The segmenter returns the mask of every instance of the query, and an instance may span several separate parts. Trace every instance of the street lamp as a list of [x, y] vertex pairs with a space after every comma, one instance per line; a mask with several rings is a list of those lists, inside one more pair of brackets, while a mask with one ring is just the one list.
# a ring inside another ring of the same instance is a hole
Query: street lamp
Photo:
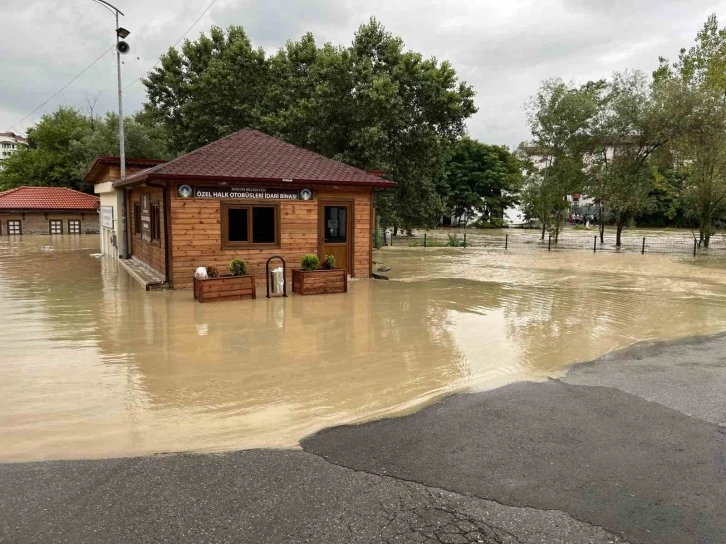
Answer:
[[120, 10], [105, 0], [92, 0], [101, 5], [110, 11], [115, 15], [116, 24], [117, 46], [116, 44], [117, 62], [118, 96], [119, 112], [119, 139], [120, 167], [121, 179], [125, 179], [125, 144], [122, 96], [121, 75], [121, 66], [120, 55], [128, 52], [130, 48], [127, 43], [123, 41], [131, 32], [119, 26], [119, 15], [124, 15]]
[[[126, 175], [124, 122], [122, 96], [121, 69], [121, 62], [120, 58], [121, 54], [126, 54], [130, 48], [128, 44], [124, 40], [130, 33], [128, 30], [119, 26], [119, 15], [125, 16], [120, 10], [105, 0], [93, 0], [93, 1], [109, 10], [115, 16], [117, 41], [116, 45], [117, 63], [118, 100], [119, 128], [120, 177], [123, 181]], [[118, 203], [120, 215], [122, 232], [120, 237], [121, 245], [121, 254], [123, 258], [128, 258], [128, 252], [126, 218], [126, 191], [122, 191], [121, 197]]]

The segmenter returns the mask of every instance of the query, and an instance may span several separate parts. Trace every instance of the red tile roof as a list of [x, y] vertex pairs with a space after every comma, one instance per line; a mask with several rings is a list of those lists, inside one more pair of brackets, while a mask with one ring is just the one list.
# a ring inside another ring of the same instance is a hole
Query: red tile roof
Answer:
[[346, 185], [391, 186], [396, 184], [380, 177], [282, 141], [255, 130], [243, 129], [208, 145], [161, 165], [142, 171], [113, 184], [117, 186], [138, 183], [148, 179], [190, 179], [244, 182], [249, 181], [279, 182], [284, 181]]
[[37, 209], [95, 211], [99, 204], [99, 197], [66, 188], [48, 187], [24, 186], [0, 192], [0, 209], [32, 210]]

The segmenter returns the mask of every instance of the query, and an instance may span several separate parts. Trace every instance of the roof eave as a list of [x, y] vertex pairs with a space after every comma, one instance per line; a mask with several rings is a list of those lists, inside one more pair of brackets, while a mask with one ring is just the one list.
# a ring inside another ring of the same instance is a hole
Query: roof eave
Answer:
[[113, 186], [119, 188], [126, 187], [130, 187], [142, 184], [146, 181], [152, 179], [167, 181], [223, 182], [232, 183], [269, 183], [297, 185], [335, 185], [388, 188], [395, 187], [398, 183], [387, 180], [354, 181], [334, 180], [296, 179], [289, 181], [279, 178], [260, 178], [217, 176], [183, 175], [174, 174], [152, 173], [146, 174], [140, 173], [123, 180], [114, 182]]
[[[86, 182], [94, 170], [99, 164], [112, 165], [120, 165], [120, 157], [99, 155], [95, 157], [84, 175], [83, 181]], [[125, 165], [135, 165], [148, 166], [150, 167], [168, 162], [168, 161], [161, 159], [141, 159], [132, 157], [125, 159]]]
[[0, 207], [0, 213], [16, 213], [39, 212], [76, 212], [80, 213], [93, 212], [98, 212], [98, 206], [86, 208], [73, 208], [43, 207], [39, 208], [17, 207]]

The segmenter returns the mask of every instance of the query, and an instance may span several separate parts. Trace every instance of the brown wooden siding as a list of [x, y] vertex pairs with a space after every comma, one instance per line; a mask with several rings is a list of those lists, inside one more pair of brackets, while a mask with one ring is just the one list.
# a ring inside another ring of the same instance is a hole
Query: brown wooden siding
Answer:
[[[221, 249], [222, 242], [220, 201], [204, 199], [185, 199], [177, 197], [176, 183], [169, 184], [171, 224], [172, 282], [174, 288], [192, 288], [194, 270], [200, 266], [215, 266], [224, 272], [232, 258], [237, 257], [247, 261], [249, 273], [254, 274], [259, 282], [265, 282], [265, 262], [271, 256], [277, 254], [285, 258], [289, 269], [298, 268], [303, 255], [318, 253], [318, 199], [342, 199], [353, 200], [355, 204], [354, 217], [355, 222], [354, 237], [353, 268], [350, 272], [357, 277], [369, 277], [370, 263], [370, 226], [371, 190], [367, 188], [336, 189], [327, 187], [313, 187], [314, 199], [310, 201], [280, 201], [280, 248], [243, 248], [227, 250]], [[252, 201], [240, 201], [250, 205]]]
[[[130, 247], [129, 253], [145, 263], [159, 273], [166, 275], [165, 264], [165, 244], [166, 244], [164, 224], [164, 211], [163, 192], [160, 188], [137, 187], [130, 190], [128, 196], [129, 231]], [[159, 206], [161, 230], [160, 235], [160, 241], [153, 241], [149, 242], [142, 240], [141, 235], [134, 232], [135, 218], [135, 204], [140, 206], [141, 196], [144, 193], [150, 195], [150, 204]]]

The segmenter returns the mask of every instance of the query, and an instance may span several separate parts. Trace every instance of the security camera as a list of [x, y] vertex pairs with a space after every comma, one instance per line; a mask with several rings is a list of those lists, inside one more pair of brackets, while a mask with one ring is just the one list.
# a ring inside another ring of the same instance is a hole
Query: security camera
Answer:
[[130, 47], [128, 43], [124, 41], [119, 41], [116, 46], [117, 51], [121, 54], [126, 54], [130, 51]]

